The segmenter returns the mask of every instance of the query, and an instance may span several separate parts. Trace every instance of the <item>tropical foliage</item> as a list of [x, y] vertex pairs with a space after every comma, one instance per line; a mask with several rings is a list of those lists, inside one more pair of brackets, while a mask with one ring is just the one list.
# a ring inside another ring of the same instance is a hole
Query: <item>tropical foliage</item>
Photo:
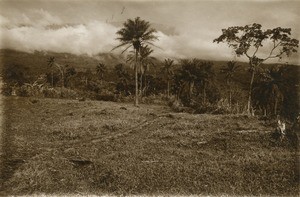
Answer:
[[[248, 57], [249, 62], [248, 67], [246, 63], [232, 61], [224, 62], [210, 61], [194, 58], [176, 59], [166, 58], [162, 60], [153, 57], [154, 49], [153, 42], [157, 40], [155, 29], [151, 28], [150, 23], [137, 17], [133, 20], [128, 19], [117, 33], [120, 44], [113, 49], [121, 48], [122, 52], [119, 56], [109, 53], [109, 58], [68, 55], [70, 58], [66, 60], [66, 54], [55, 54], [51, 53], [45, 58], [45, 54], [35, 53], [31, 55], [40, 55], [39, 59], [43, 58], [43, 66], [36, 67], [34, 63], [38, 59], [33, 56], [34, 61], [29, 64], [13, 63], [4, 65], [2, 72], [2, 77], [5, 82], [3, 90], [4, 95], [11, 95], [60, 98], [77, 98], [133, 102], [138, 105], [139, 101], [145, 103], [167, 103], [171, 106], [177, 106], [175, 111], [183, 111], [180, 106], [189, 112], [200, 113], [245, 113], [252, 109], [252, 113], [270, 116], [281, 115], [292, 119], [299, 114], [299, 91], [296, 91], [300, 84], [299, 75], [300, 71], [299, 66], [278, 63], [271, 66], [264, 63], [269, 59], [279, 59], [285, 55], [295, 54], [299, 41], [290, 37], [291, 30], [286, 28], [278, 28], [265, 30], [258, 24], [231, 27], [222, 30], [222, 35], [213, 41], [218, 43], [224, 42], [234, 49], [236, 55]], [[271, 43], [271, 49], [266, 57], [257, 57], [261, 50], [267, 50]], [[251, 105], [249, 109], [249, 97]], [[117, 61], [108, 61], [108, 59]]]
[[[248, 100], [248, 104], [247, 108], [249, 114], [251, 111], [252, 105], [251, 107], [252, 88], [254, 80], [255, 74], [260, 68], [261, 64], [269, 59], [274, 59], [276, 58], [281, 59], [285, 55], [289, 56], [293, 53], [296, 53], [299, 46], [299, 41], [290, 37], [291, 33], [291, 28], [283, 28], [279, 27], [272, 29], [263, 30], [261, 24], [254, 23], [254, 24], [243, 26], [236, 26], [230, 27], [226, 29], [222, 29], [222, 34], [217, 38], [213, 41], [218, 43], [223, 42], [227, 43], [229, 47], [233, 48], [237, 56], [246, 56], [249, 61], [249, 68], [251, 72], [251, 78], [249, 87]], [[267, 43], [270, 43], [272, 46], [270, 50], [268, 55], [264, 57], [258, 57], [259, 51], [268, 49]]]

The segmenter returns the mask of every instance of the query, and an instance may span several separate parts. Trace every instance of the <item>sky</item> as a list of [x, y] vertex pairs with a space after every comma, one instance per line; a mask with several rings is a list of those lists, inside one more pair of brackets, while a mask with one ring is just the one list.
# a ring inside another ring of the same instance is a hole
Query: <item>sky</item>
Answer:
[[[209, 1], [199, 0], [167, 0], [137, 1], [121, 0], [117, 1], [99, 0], [0, 0], [0, 49], [9, 48], [29, 52], [39, 50], [93, 55], [99, 53], [111, 52], [111, 49], [119, 44], [116, 33], [127, 19], [133, 19], [138, 16], [147, 21], [156, 29], [159, 40], [154, 43], [160, 48], [154, 48], [154, 56], [161, 58], [195, 58], [221, 60], [246, 60], [235, 56], [233, 52], [226, 44], [213, 43], [214, 39], [221, 35], [221, 30], [231, 26], [242, 26], [255, 23], [260, 23], [264, 29], [279, 27], [292, 28], [292, 37], [300, 40], [300, 0], [273, 1], [269, 0], [254, 0], [250, 1], [242, 0], [213, 0]], [[282, 58], [281, 62], [300, 64], [299, 52], [288, 58]], [[258, 53], [263, 57], [267, 56], [269, 47]], [[113, 53], [121, 53], [122, 49], [113, 51]]]

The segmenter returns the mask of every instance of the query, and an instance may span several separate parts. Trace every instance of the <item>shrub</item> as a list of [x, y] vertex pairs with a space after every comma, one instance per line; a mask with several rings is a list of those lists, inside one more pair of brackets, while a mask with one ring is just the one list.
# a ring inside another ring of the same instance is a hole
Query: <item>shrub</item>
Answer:
[[96, 96], [96, 100], [107, 101], [112, 101], [116, 102], [117, 100], [117, 99], [116, 95], [112, 94], [108, 94], [102, 93], [101, 94], [97, 94]]
[[6, 96], [11, 96], [12, 94], [13, 89], [12, 88], [10, 85], [5, 84], [5, 86], [4, 84], [1, 90], [1, 93]]
[[20, 86], [22, 87], [17, 87], [16, 90], [16, 94], [17, 96], [26, 97], [30, 96], [30, 92], [28, 88], [25, 86]]
[[60, 95], [61, 98], [75, 99], [78, 98], [78, 93], [74, 90], [66, 88], [59, 88], [59, 91], [58, 91]]

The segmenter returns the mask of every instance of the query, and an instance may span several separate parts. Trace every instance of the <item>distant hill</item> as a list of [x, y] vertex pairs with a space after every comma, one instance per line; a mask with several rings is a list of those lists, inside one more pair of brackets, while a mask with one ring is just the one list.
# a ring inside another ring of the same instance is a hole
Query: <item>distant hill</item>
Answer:
[[6, 49], [1, 49], [0, 51], [1, 71], [4, 66], [17, 65], [21, 65], [26, 67], [34, 73], [45, 73], [48, 69], [47, 61], [49, 57], [55, 57], [55, 59], [59, 64], [72, 66], [78, 70], [85, 70], [89, 67], [91, 70], [95, 69], [97, 64], [101, 62], [105, 64], [109, 68], [113, 68], [116, 64], [121, 63], [125, 63], [125, 59], [123, 56], [110, 53], [100, 53], [96, 55], [92, 56], [84, 55], [76, 55], [68, 53], [58, 53], [46, 51], [35, 51], [34, 53], [30, 53], [12, 50]]

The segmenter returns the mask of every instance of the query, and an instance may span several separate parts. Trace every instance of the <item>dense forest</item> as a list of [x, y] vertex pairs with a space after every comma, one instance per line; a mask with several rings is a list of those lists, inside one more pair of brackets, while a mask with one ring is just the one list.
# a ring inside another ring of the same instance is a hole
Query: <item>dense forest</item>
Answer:
[[[134, 98], [135, 85], [134, 76], [134, 70], [126, 57], [122, 55], [116, 55], [109, 53], [92, 56], [38, 51], [28, 53], [10, 50], [1, 50], [2, 68], [1, 74], [5, 84], [2, 93], [8, 95], [61, 98], [102, 100], [120, 102], [132, 102]], [[250, 79], [250, 74], [247, 63], [231, 61], [213, 61], [197, 59], [168, 59], [162, 60], [154, 58], [149, 58], [143, 69], [138, 75], [139, 81], [138, 85], [141, 102], [146, 103], [168, 104], [176, 110], [185, 110], [195, 113], [246, 113], [248, 83]], [[296, 65], [279, 64], [264, 64], [255, 79], [253, 100], [256, 115], [274, 116], [279, 114], [291, 119], [295, 117], [299, 108], [298, 96], [300, 67]]]

